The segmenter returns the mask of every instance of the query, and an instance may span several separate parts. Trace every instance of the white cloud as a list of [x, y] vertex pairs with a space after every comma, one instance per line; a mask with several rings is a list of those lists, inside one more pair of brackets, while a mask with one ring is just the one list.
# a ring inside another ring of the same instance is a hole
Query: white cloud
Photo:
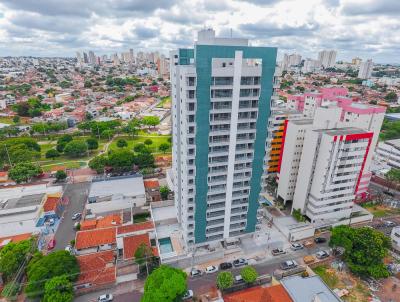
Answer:
[[29, 0], [2, 0], [0, 6], [0, 55], [26, 55], [73, 56], [75, 51], [92, 49], [100, 54], [122, 51], [129, 48], [140, 50], [147, 48], [166, 52], [172, 48], [192, 45], [197, 30], [206, 27], [213, 27], [218, 33], [228, 34], [232, 31], [234, 36], [249, 37], [254, 45], [277, 46], [280, 51], [296, 51], [307, 57], [315, 57], [318, 51], [325, 48], [338, 49], [340, 59], [349, 59], [355, 55], [381, 62], [396, 62], [398, 57], [400, 30], [399, 9], [400, 0], [309, 0], [305, 1], [293, 0], [184, 0], [180, 1], [160, 0], [110, 0], [96, 1], [74, 0], [58, 0], [56, 6], [54, 0], [38, 0], [33, 2]]

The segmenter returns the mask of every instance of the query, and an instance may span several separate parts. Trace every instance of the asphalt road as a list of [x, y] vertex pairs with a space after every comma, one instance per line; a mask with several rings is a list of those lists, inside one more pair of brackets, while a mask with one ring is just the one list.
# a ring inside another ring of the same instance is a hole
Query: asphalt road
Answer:
[[73, 214], [78, 212], [82, 213], [87, 197], [90, 185], [88, 181], [83, 183], [67, 184], [65, 188], [64, 197], [68, 198], [69, 202], [64, 211], [63, 217], [57, 230], [55, 235], [56, 243], [55, 250], [63, 250], [75, 237], [76, 232], [73, 227], [75, 222], [71, 218]]
[[[300, 264], [302, 264], [302, 258], [307, 255], [311, 255], [316, 253], [317, 251], [322, 250], [328, 249], [328, 242], [323, 244], [318, 244], [311, 247], [296, 251], [289, 250], [286, 254], [272, 257], [262, 262], [252, 265], [255, 268], [259, 275], [263, 275], [268, 274], [272, 275], [275, 270], [279, 268], [280, 263], [289, 260], [296, 260]], [[211, 288], [215, 286], [216, 282], [217, 272], [212, 274], [204, 274], [201, 276], [188, 279], [188, 288], [194, 291], [194, 295], [200, 295], [208, 292]], [[230, 270], [234, 276], [240, 275], [240, 271], [242, 267], [238, 268], [234, 268]]]
[[109, 293], [113, 294], [113, 302], [140, 302], [140, 299], [142, 295], [139, 291], [135, 291], [127, 293], [120, 294], [116, 294], [113, 289], [109, 289], [111, 290], [104, 290], [87, 294], [82, 296], [76, 297], [73, 302], [97, 302], [98, 297], [104, 294]]

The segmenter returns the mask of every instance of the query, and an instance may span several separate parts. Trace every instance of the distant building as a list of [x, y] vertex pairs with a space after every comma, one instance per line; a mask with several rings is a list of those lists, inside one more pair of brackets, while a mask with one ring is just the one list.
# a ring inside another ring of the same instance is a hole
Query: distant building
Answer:
[[376, 150], [377, 158], [378, 158], [386, 163], [391, 167], [395, 168], [400, 169], [400, 139], [392, 139], [394, 140], [390, 140], [379, 142]]
[[361, 63], [360, 66], [359, 72], [358, 74], [358, 78], [363, 79], [369, 79], [371, 76], [373, 68], [373, 63], [371, 59], [370, 59], [366, 61]]
[[358, 65], [356, 66], [360, 65], [361, 61], [362, 63], [362, 59], [358, 57], [356, 57], [352, 59], [352, 64], [354, 65]]
[[400, 227], [398, 226], [392, 229], [390, 237], [392, 241], [392, 247], [399, 251], [400, 249]]
[[295, 66], [300, 64], [302, 59], [301, 55], [294, 53], [294, 54], [287, 55], [289, 54], [284, 54], [283, 61], [282, 59], [281, 67], [283, 71], [288, 70], [291, 66]]
[[337, 52], [334, 50], [324, 50], [318, 53], [318, 60], [320, 61], [323, 68], [335, 67]]
[[320, 69], [321, 67], [321, 63], [319, 60], [307, 59], [304, 62], [304, 64], [302, 70], [303, 73], [311, 73], [316, 71]]

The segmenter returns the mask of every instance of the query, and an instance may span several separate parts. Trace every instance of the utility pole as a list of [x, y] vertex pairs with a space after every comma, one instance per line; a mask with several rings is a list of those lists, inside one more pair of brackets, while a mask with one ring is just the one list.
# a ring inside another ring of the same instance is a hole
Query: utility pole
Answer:
[[4, 144], [8, 159], [10, 167], [12, 166], [12, 164], [10, 158], [10, 157], [7, 146], [8, 145]]

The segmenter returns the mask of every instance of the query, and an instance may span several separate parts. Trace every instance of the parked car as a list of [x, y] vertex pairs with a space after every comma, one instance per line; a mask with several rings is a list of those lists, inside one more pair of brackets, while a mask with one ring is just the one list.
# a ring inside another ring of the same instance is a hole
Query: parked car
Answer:
[[72, 216], [72, 220], [76, 220], [80, 218], [81, 218], [82, 214], [80, 213], [76, 213]]
[[113, 295], [111, 294], [103, 294], [105, 295], [100, 295], [102, 296], [98, 297], [98, 302], [108, 302], [113, 301]]
[[67, 251], [72, 254], [73, 250], [73, 247], [71, 245], [67, 245], [65, 248], [65, 251]]
[[272, 252], [271, 252], [273, 256], [282, 255], [280, 254], [285, 254], [286, 252], [281, 248], [275, 248], [277, 249], [273, 249]]
[[329, 253], [327, 251], [322, 250], [320, 251], [319, 251], [316, 253], [316, 257], [319, 259], [324, 259], [328, 257], [329, 257]]
[[234, 277], [234, 281], [235, 283], [239, 283], [244, 281], [241, 275], [238, 275]]
[[202, 271], [198, 269], [192, 269], [190, 273], [190, 276], [193, 277], [201, 276], [202, 275]]
[[228, 262], [224, 262], [220, 264], [219, 267], [222, 271], [223, 270], [231, 269], [233, 265], [231, 264], [233, 263]]
[[387, 227], [391, 227], [396, 225], [394, 222], [390, 221], [384, 221], [384, 225]]
[[280, 266], [282, 270], [286, 270], [294, 268], [298, 266], [297, 262], [293, 260], [289, 260], [282, 262], [280, 265]]
[[314, 239], [315, 243], [319, 244], [320, 243], [324, 243], [328, 240], [326, 238], [322, 237], [317, 237]]
[[291, 246], [291, 248], [293, 251], [300, 250], [304, 248], [304, 245], [303, 245], [299, 243], [293, 243]]
[[56, 240], [54, 239], [52, 239], [48, 242], [47, 249], [50, 250], [54, 249], [56, 244]]
[[238, 258], [240, 259], [237, 259], [233, 261], [233, 265], [234, 267], [238, 267], [243, 266], [248, 264], [248, 261], [247, 260], [243, 258]]
[[182, 298], [183, 300], [187, 300], [188, 299], [193, 298], [193, 292], [192, 290], [188, 290], [184, 295]]
[[208, 266], [205, 270], [206, 274], [210, 274], [214, 273], [218, 271], [218, 268], [215, 266]]
[[54, 218], [50, 218], [46, 221], [47, 225], [52, 226], [56, 223], [55, 222]]

